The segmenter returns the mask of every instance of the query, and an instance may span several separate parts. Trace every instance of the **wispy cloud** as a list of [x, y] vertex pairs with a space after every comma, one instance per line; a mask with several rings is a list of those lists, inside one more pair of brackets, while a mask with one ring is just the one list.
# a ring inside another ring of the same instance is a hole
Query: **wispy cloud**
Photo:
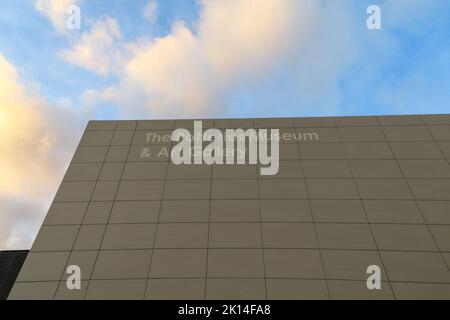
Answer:
[[50, 21], [55, 30], [60, 33], [64, 33], [67, 32], [66, 24], [67, 14], [67, 9], [72, 5], [77, 4], [78, 0], [34, 0], [35, 6], [38, 11], [43, 15], [47, 17]]
[[144, 9], [143, 15], [145, 19], [151, 23], [155, 23], [157, 21], [158, 17], [158, 2], [155, 0], [150, 0], [146, 5]]
[[98, 74], [105, 76], [117, 73], [124, 64], [124, 48], [123, 37], [118, 23], [110, 17], [106, 17], [94, 23], [91, 29], [87, 32], [81, 35], [78, 39], [74, 40], [73, 48], [62, 51], [61, 56], [68, 62]]

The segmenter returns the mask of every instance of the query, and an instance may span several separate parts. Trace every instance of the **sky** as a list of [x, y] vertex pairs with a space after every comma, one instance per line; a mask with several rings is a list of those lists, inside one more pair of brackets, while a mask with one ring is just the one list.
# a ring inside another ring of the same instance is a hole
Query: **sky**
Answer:
[[[0, 249], [29, 249], [60, 183], [88, 120], [97, 119], [123, 119], [271, 117], [299, 117], [303, 116], [450, 113], [450, 2], [445, 0], [149, 0], [1, 0], [0, 5]], [[381, 14], [381, 29], [371, 30], [367, 28], [367, 8], [373, 4], [379, 6]], [[67, 8], [78, 8], [80, 13], [80, 28], [67, 28], [67, 20], [73, 18]]]

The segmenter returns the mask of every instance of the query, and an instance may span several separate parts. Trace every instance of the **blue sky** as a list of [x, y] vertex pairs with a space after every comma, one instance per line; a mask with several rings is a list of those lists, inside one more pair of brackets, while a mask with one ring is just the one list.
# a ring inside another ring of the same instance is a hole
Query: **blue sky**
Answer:
[[[3, 170], [0, 186], [0, 225], [4, 227], [0, 240], [0, 248], [20, 248], [29, 246], [53, 196], [87, 120], [92, 119], [165, 118], [184, 117], [250, 117], [450, 113], [450, 2], [445, 0], [342, 0], [338, 1], [316, 0], [164, 0], [1, 0], [0, 5], [0, 117], [0, 130], [3, 148], [0, 160]], [[68, 5], [77, 5], [81, 11], [81, 30], [63, 29]], [[368, 30], [366, 9], [371, 3], [381, 7], [382, 30]], [[27, 162], [25, 149], [38, 153], [33, 170], [23, 168]], [[40, 171], [31, 183], [28, 176]], [[30, 133], [25, 137], [18, 128]]]

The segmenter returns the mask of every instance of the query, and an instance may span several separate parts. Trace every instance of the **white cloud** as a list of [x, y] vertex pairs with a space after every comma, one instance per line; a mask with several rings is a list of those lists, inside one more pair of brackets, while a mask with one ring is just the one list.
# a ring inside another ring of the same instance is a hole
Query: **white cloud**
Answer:
[[40, 221], [45, 214], [45, 208], [50, 201], [50, 197], [55, 193], [68, 160], [73, 152], [76, 139], [76, 128], [81, 124], [74, 115], [60, 108], [50, 106], [37, 95], [31, 87], [22, 84], [15, 67], [6, 60], [0, 52], [0, 204], [0, 249], [28, 247], [33, 239]]
[[157, 21], [158, 17], [157, 15], [158, 11], [158, 4], [156, 0], [150, 0], [146, 5], [144, 9], [143, 15], [145, 19], [151, 23], [155, 23]]
[[[338, 96], [336, 79], [340, 73], [351, 61], [352, 40], [350, 19], [345, 6], [311, 0], [300, 1], [282, 0], [237, 0], [233, 1], [203, 0], [196, 29], [191, 31], [183, 22], [175, 22], [169, 35], [151, 40], [142, 39], [126, 46], [132, 56], [125, 63], [119, 78], [118, 85], [108, 88], [103, 92], [88, 91], [89, 101], [95, 101], [95, 95], [102, 101], [106, 99], [119, 105], [125, 113], [136, 115], [148, 114], [153, 117], [184, 116], [208, 116], [224, 113], [234, 92], [274, 79], [279, 67], [283, 67], [297, 84], [307, 102], [324, 96], [324, 92], [330, 90]], [[308, 77], [315, 72], [317, 77]], [[301, 90], [303, 84], [307, 89]]]
[[109, 16], [96, 22], [90, 30], [80, 36], [75, 42], [71, 49], [65, 50], [61, 53], [62, 57], [69, 62], [80, 67], [105, 76], [115, 73], [120, 69], [124, 62], [123, 49], [123, 37], [118, 23]]
[[56, 31], [60, 33], [65, 33], [67, 30], [66, 26], [67, 10], [71, 5], [75, 5], [79, 0], [35, 0], [34, 2], [37, 10], [43, 15], [49, 19], [53, 26]]
[[[423, 15], [430, 17], [444, 5], [438, 0], [386, 0], [383, 4], [384, 31], [369, 35], [365, 27], [365, 11], [358, 11], [352, 1], [282, 0], [236, 0], [232, 1], [212, 0], [200, 0], [199, 18], [194, 28], [189, 28], [181, 21], [174, 23], [171, 31], [163, 37], [152, 39], [143, 38], [131, 43], [125, 42], [117, 22], [111, 18], [102, 19], [76, 41], [71, 48], [63, 52], [62, 56], [69, 62], [98, 74], [116, 76], [118, 83], [103, 90], [88, 90], [83, 98], [94, 106], [97, 101], [104, 103], [113, 103], [128, 116], [150, 116], [154, 117], [223, 115], [231, 104], [230, 100], [255, 88], [279, 88], [271, 92], [263, 91], [256, 98], [257, 107], [277, 109], [276, 101], [290, 99], [290, 103], [315, 108], [309, 113], [324, 113], [337, 112], [342, 106], [343, 96], [340, 81], [346, 70], [356, 65], [366, 69], [368, 55], [372, 56], [371, 48], [376, 50], [378, 61], [382, 56], [385, 61], [395, 60], [397, 52], [396, 37], [391, 31], [396, 28], [420, 29], [424, 20]], [[143, 14], [152, 21], [155, 17], [158, 7], [156, 0], [149, 0]], [[283, 88], [275, 82], [281, 70], [290, 83]], [[379, 69], [371, 71], [377, 73]]]

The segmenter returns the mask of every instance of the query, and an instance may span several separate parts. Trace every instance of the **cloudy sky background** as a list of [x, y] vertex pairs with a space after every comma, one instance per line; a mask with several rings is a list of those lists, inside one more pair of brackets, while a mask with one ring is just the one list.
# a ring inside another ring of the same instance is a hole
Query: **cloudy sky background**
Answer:
[[[450, 113], [450, 2], [446, 0], [201, 0], [132, 0], [1, 0], [0, 5], [0, 249], [26, 249], [30, 247], [60, 182], [88, 119], [128, 119], [184, 117], [246, 117]], [[366, 26], [366, 9], [371, 4], [380, 5], [382, 12], [382, 31], [369, 31]], [[81, 7], [81, 30], [66, 29], [66, 8], [74, 3]]]

